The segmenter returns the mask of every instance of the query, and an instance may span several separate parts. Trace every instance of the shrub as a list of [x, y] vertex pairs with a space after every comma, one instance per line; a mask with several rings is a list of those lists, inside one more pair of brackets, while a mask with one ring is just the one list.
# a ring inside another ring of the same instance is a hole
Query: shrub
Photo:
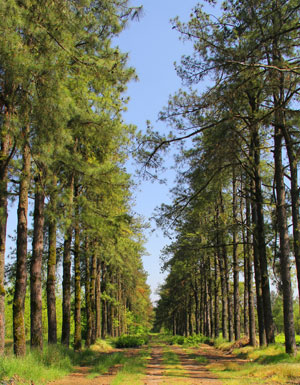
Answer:
[[140, 336], [126, 335], [124, 335], [120, 337], [115, 341], [115, 346], [118, 348], [130, 348], [139, 347], [147, 343], [148, 343], [148, 337]]

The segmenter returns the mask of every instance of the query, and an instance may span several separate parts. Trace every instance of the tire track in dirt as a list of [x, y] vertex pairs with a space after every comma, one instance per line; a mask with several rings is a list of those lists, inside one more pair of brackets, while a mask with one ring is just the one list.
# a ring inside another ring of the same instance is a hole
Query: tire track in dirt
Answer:
[[146, 370], [146, 377], [142, 380], [143, 385], [158, 385], [163, 383], [164, 377], [163, 378], [164, 371], [162, 353], [163, 355], [163, 348], [160, 346], [152, 345], [151, 348], [151, 358], [148, 363]]
[[[178, 357], [183, 368], [186, 373], [186, 377], [181, 379], [180, 381], [174, 380], [171, 384], [201, 385], [222, 385], [221, 381], [216, 378], [217, 377], [206, 368], [207, 364], [198, 362], [194, 359], [195, 353], [196, 355], [208, 358], [206, 355], [206, 351], [199, 349], [191, 354], [188, 353], [181, 348], [182, 347], [172, 346], [171, 350], [178, 355]], [[219, 358], [222, 356], [218, 356]]]

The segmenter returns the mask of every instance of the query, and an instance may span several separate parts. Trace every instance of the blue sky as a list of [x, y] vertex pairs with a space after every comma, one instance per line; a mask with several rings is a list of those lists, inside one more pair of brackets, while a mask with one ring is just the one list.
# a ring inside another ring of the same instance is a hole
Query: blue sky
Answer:
[[[187, 21], [192, 9], [198, 2], [194, 0], [145, 0], [140, 2], [134, 2], [135, 5], [143, 4], [143, 14], [139, 21], [132, 21], [117, 41], [121, 51], [129, 53], [129, 64], [136, 69], [140, 81], [130, 83], [128, 89], [128, 95], [130, 99], [127, 112], [124, 117], [127, 123], [135, 124], [139, 130], [146, 130], [146, 120], [150, 120], [155, 130], [168, 132], [169, 128], [157, 121], [158, 114], [167, 103], [170, 96], [182, 86], [174, 68], [174, 61], [179, 62], [182, 55], [191, 52], [191, 44], [179, 40], [179, 35], [171, 26], [170, 20], [178, 15], [181, 21]], [[169, 189], [173, 186], [175, 172], [170, 170], [165, 173], [168, 183], [164, 185], [138, 180], [139, 189], [135, 192], [136, 198], [136, 204], [135, 211], [147, 220], [152, 216], [155, 208], [163, 203], [170, 203]], [[156, 229], [152, 221], [151, 231], [147, 231], [147, 239], [146, 248], [148, 253], [143, 260], [145, 270], [149, 273], [148, 282], [152, 291], [152, 297], [154, 301], [158, 298], [155, 292], [159, 284], [163, 283], [164, 277], [160, 270], [160, 258], [161, 250], [170, 240], [164, 237], [160, 229]], [[171, 164], [171, 159], [166, 159], [167, 164]], [[129, 166], [129, 172], [133, 170], [134, 166]]]

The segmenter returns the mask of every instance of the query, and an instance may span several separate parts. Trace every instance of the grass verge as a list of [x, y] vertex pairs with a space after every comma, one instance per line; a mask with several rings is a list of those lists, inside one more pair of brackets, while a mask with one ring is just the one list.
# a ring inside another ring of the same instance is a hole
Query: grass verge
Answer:
[[296, 357], [292, 357], [284, 352], [284, 347], [276, 344], [261, 348], [255, 348], [248, 346], [233, 350], [234, 354], [239, 358], [247, 359], [249, 361], [245, 363], [231, 361], [233, 362], [223, 362], [211, 363], [206, 367], [217, 375], [224, 385], [268, 384], [295, 384], [300, 382], [300, 352]]

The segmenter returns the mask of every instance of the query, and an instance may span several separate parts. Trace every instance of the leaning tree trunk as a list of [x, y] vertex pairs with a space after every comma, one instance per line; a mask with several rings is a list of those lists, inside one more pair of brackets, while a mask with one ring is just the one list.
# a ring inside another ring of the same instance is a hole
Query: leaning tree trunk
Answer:
[[48, 225], [49, 243], [48, 258], [47, 281], [47, 304], [48, 326], [48, 344], [57, 344], [57, 330], [56, 307], [56, 294], [55, 290], [56, 284], [56, 235], [57, 227], [55, 215], [56, 215], [56, 190], [55, 192], [57, 181], [55, 176], [53, 179], [53, 186], [54, 190], [50, 193], [50, 201], [49, 208], [51, 212], [49, 214]]
[[31, 161], [29, 145], [27, 139], [29, 129], [27, 126], [23, 131], [24, 138], [23, 153], [23, 165], [19, 188], [18, 218], [17, 231], [17, 252], [16, 275], [16, 279], [13, 304], [13, 325], [14, 347], [14, 352], [17, 356], [21, 356], [25, 355], [26, 351], [25, 320], [24, 322], [25, 301], [27, 281], [27, 243], [28, 225], [27, 221], [28, 209], [28, 193], [30, 181], [30, 165]]
[[284, 175], [284, 171], [282, 163], [282, 135], [281, 128], [284, 124], [281, 110], [277, 101], [275, 96], [275, 132], [274, 145], [275, 175], [277, 202], [277, 223], [280, 239], [280, 263], [283, 299], [284, 321], [285, 342], [286, 352], [295, 356], [297, 353], [295, 338], [295, 333], [293, 311], [293, 294], [291, 285], [290, 264], [289, 254], [290, 254], [287, 220], [285, 194]]
[[43, 245], [44, 215], [44, 201], [45, 197], [43, 189], [39, 180], [36, 177], [35, 194], [34, 221], [34, 226], [31, 263], [30, 270], [30, 288], [31, 328], [31, 347], [34, 348], [43, 349], [43, 340], [42, 317], [42, 267]]

